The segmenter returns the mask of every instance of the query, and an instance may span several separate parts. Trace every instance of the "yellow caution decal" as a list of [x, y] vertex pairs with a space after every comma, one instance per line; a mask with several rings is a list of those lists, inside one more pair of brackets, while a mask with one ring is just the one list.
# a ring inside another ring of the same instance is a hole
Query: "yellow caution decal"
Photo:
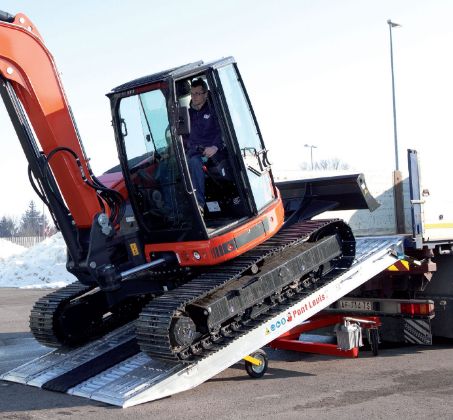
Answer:
[[386, 270], [391, 271], [409, 271], [409, 262], [405, 260], [399, 260], [394, 264], [392, 265]]
[[136, 243], [132, 243], [128, 244], [130, 245], [131, 252], [133, 256], [137, 256], [139, 255], [139, 251]]

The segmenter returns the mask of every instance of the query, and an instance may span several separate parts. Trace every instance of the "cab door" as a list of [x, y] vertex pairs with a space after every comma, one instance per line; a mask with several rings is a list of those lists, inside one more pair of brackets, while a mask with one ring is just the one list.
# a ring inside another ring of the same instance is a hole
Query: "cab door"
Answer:
[[267, 159], [267, 151], [264, 146], [255, 116], [236, 64], [231, 61], [224, 66], [218, 65], [214, 72], [214, 76], [219, 89], [220, 101], [223, 108], [232, 141], [238, 146], [238, 151], [241, 156], [241, 163], [243, 171], [247, 174], [248, 188], [252, 193], [251, 202], [255, 212], [259, 212], [275, 199], [275, 191], [273, 187], [272, 176], [270, 170], [270, 165]]

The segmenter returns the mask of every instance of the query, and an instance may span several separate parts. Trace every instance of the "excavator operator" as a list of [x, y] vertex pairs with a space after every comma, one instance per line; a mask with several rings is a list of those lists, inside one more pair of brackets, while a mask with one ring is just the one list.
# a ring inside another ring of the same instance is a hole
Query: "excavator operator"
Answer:
[[218, 161], [225, 159], [226, 153], [222, 140], [220, 128], [213, 104], [209, 101], [209, 91], [206, 83], [202, 78], [198, 78], [192, 81], [190, 91], [191, 95], [191, 99], [189, 111], [191, 126], [190, 134], [185, 140], [188, 164], [193, 185], [196, 192], [196, 198], [201, 214], [204, 215], [204, 208], [206, 203], [205, 194], [205, 175], [203, 166], [208, 159], [214, 159]]

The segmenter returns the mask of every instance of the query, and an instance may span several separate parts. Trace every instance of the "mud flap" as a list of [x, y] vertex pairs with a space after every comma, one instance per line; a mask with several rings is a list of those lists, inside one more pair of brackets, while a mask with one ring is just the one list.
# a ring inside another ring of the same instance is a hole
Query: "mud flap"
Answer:
[[400, 343], [404, 343], [426, 345], [432, 345], [432, 338], [431, 321], [428, 317], [422, 318], [403, 318], [381, 317], [382, 325], [380, 328], [380, 336], [383, 341]]

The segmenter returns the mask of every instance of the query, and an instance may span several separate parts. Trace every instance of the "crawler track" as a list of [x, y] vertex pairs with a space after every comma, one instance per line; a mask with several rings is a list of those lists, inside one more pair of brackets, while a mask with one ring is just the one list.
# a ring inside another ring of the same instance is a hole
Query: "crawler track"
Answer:
[[84, 285], [77, 281], [73, 283], [47, 295], [39, 299], [34, 305], [31, 311], [30, 318], [30, 328], [35, 338], [42, 344], [49, 347], [56, 347], [62, 344], [62, 339], [61, 332], [57, 325], [57, 319], [62, 308], [70, 303], [70, 301], [90, 291], [92, 287]]
[[130, 298], [115, 308], [109, 308], [106, 302], [104, 294], [93, 286], [87, 286], [77, 281], [41, 298], [34, 304], [30, 316], [30, 328], [37, 341], [48, 347], [57, 347], [62, 346], [71, 347], [80, 345], [106, 333], [136, 318], [146, 301], [145, 297]]
[[[182, 286], [172, 290], [148, 303], [143, 309], [137, 322], [137, 338], [141, 349], [151, 357], [166, 360], [192, 362], [222, 347], [237, 336], [242, 334], [264, 321], [276, 310], [280, 310], [288, 304], [288, 300], [309, 293], [320, 280], [327, 281], [327, 274], [334, 269], [343, 269], [351, 266], [355, 253], [355, 242], [349, 227], [341, 221], [323, 220], [301, 222], [284, 229], [272, 238], [252, 250], [233, 260], [218, 266], [208, 268], [204, 273]], [[177, 320], [190, 318], [197, 306], [207, 307], [214, 296], [225, 294], [248, 292], [248, 284], [238, 292], [233, 287], [249, 274], [259, 276], [258, 271], [263, 272], [269, 271], [268, 264], [275, 270], [289, 270], [285, 265], [290, 254], [307, 258], [295, 262], [301, 267], [296, 279], [279, 275], [283, 279], [279, 284], [257, 293], [262, 293], [251, 306], [232, 314], [231, 318], [219, 325], [210, 325], [208, 320], [204, 326], [197, 324], [195, 333], [185, 321], [175, 327]], [[341, 251], [325, 264], [317, 260], [312, 251], [318, 240], [331, 235], [337, 236], [341, 243]], [[183, 345], [174, 338], [178, 335], [192, 336], [190, 344]]]
[[[103, 293], [93, 286], [87, 286], [77, 282], [49, 294], [36, 302], [30, 314], [30, 328], [36, 339], [45, 346], [54, 347], [64, 346], [69, 347], [77, 346], [104, 334], [138, 317], [137, 324], [137, 337], [141, 350], [153, 357], [166, 360], [192, 362], [227, 344], [230, 340], [252, 328], [272, 315], [274, 310], [281, 310], [287, 301], [312, 292], [321, 281], [326, 281], [328, 272], [335, 268], [347, 268], [352, 262], [355, 252], [355, 242], [349, 227], [340, 220], [305, 221], [290, 226], [254, 249], [233, 260], [217, 266], [206, 268], [204, 272], [188, 282], [146, 303], [149, 298], [144, 296], [127, 299], [115, 308], [110, 308]], [[240, 296], [239, 300], [250, 300], [249, 295], [260, 295], [249, 303], [242, 303], [242, 309], [227, 318], [199, 316], [198, 312], [222, 307], [222, 297], [231, 295], [232, 291]], [[325, 253], [333, 261], [323, 261], [318, 249], [327, 246], [326, 237], [339, 237], [341, 249], [335, 254]], [[290, 256], [300, 258], [296, 263], [305, 267], [294, 276], [268, 276], [272, 270], [288, 270]], [[196, 319], [192, 333], [184, 323], [175, 328], [175, 322], [181, 318]], [[190, 337], [186, 344], [175, 341], [176, 332]]]

